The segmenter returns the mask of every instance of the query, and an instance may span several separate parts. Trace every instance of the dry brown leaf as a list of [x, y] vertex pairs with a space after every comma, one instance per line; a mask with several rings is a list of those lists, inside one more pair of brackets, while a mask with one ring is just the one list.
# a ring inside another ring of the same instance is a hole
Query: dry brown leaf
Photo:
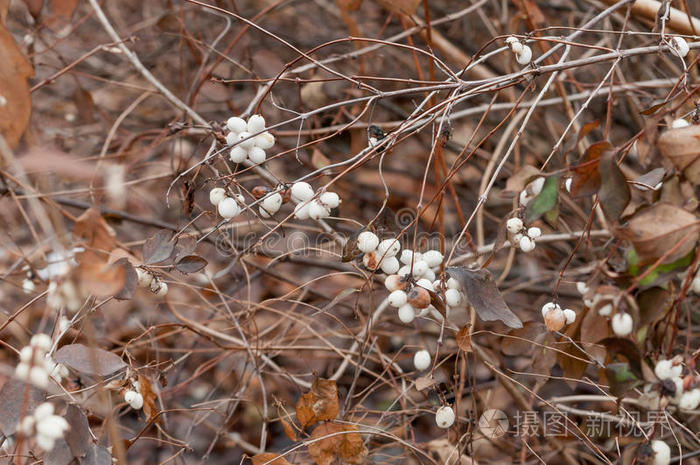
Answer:
[[90, 208], [83, 213], [76, 221], [73, 232], [76, 237], [85, 241], [85, 245], [92, 249], [110, 252], [116, 247], [116, 235], [114, 231], [104, 219], [96, 208]]
[[477, 465], [476, 461], [466, 455], [460, 453], [458, 444], [446, 438], [438, 439], [428, 442], [426, 446], [428, 451], [436, 453], [440, 459], [438, 463], [445, 465]]
[[640, 211], [630, 219], [628, 226], [624, 233], [633, 244], [635, 250], [643, 263], [655, 260], [665, 255], [671, 248], [676, 246], [679, 242], [683, 242], [675, 251], [664, 259], [664, 263], [670, 263], [686, 255], [694, 248], [698, 238], [698, 220], [695, 214], [689, 212], [679, 207], [663, 203], [658, 203], [648, 208]]
[[78, 0], [48, 0], [46, 6], [46, 12], [44, 20], [42, 22], [51, 29], [56, 31], [61, 29], [70, 24], [74, 12], [78, 4]]
[[156, 404], [156, 394], [153, 390], [152, 385], [149, 379], [142, 375], [138, 375], [139, 389], [144, 401], [143, 406], [143, 410], [149, 421], [154, 420], [159, 423], [158, 410]]
[[674, 165], [684, 172], [684, 175], [692, 182], [697, 184], [700, 180], [700, 125], [691, 125], [684, 128], [670, 129], [661, 134], [657, 142], [659, 149], [664, 157], [668, 158]]
[[278, 454], [274, 453], [267, 452], [265, 453], [261, 453], [251, 457], [252, 465], [292, 465], [286, 459]]
[[311, 442], [308, 446], [309, 453], [317, 465], [329, 465], [333, 463], [337, 460], [345, 463], [358, 464], [363, 463], [368, 451], [365, 447], [360, 434], [352, 431], [357, 431], [357, 427], [353, 425], [343, 425], [331, 423], [318, 425], [311, 434]]
[[463, 351], [467, 352], [471, 352], [472, 350], [471, 340], [470, 327], [469, 325], [464, 325], [458, 332], [456, 338], [456, 342], [459, 348]]
[[436, 381], [431, 377], [427, 376], [423, 376], [416, 379], [415, 386], [416, 390], [421, 391], [436, 384]]
[[303, 395], [299, 400], [296, 406], [297, 419], [303, 428], [319, 421], [336, 419], [339, 411], [338, 396], [336, 382], [332, 380], [317, 378], [313, 383], [311, 390]]
[[418, 6], [421, 2], [421, 0], [377, 0], [380, 5], [389, 11], [395, 14], [404, 14], [409, 15], [413, 14]]
[[11, 148], [16, 147], [29, 122], [31, 113], [31, 98], [30, 89], [27, 81], [34, 73], [32, 66], [15, 42], [11, 34], [4, 25], [4, 18], [0, 28], [0, 68], [0, 132]]

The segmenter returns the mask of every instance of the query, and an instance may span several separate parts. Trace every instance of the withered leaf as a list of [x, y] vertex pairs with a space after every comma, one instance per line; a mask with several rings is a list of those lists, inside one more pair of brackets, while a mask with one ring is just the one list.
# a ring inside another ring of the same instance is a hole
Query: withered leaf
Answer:
[[619, 223], [621, 215], [627, 206], [631, 198], [630, 190], [625, 177], [618, 165], [613, 151], [607, 151], [600, 157], [599, 167], [601, 186], [598, 193], [598, 196], [601, 207], [608, 221]]
[[122, 287], [118, 292], [114, 294], [114, 297], [119, 300], [127, 300], [132, 298], [138, 283], [138, 275], [134, 268], [126, 257], [122, 257], [113, 263], [122, 269], [124, 274], [124, 282]]
[[377, 0], [381, 5], [389, 11], [396, 14], [401, 14], [410, 15], [414, 13], [417, 7], [421, 2], [421, 0]]
[[456, 336], [456, 343], [460, 350], [467, 352], [471, 352], [472, 350], [470, 327], [469, 325], [464, 325], [458, 332]]
[[156, 419], [158, 412], [156, 404], [157, 396], [153, 389], [151, 382], [145, 375], [138, 374], [139, 390], [144, 400], [143, 409], [149, 421]]
[[301, 396], [296, 406], [297, 419], [303, 428], [319, 421], [336, 419], [339, 409], [337, 388], [336, 381], [318, 378], [313, 381], [313, 383], [310, 391]]
[[208, 263], [207, 260], [200, 256], [196, 255], [188, 255], [183, 257], [175, 264], [175, 268], [182, 273], [188, 274], [189, 273], [195, 273], [200, 271], [206, 267]]
[[504, 193], [517, 194], [524, 190], [528, 183], [541, 174], [539, 169], [531, 165], [525, 165], [520, 168], [511, 176], [507, 179]]
[[77, 343], [63, 346], [56, 351], [54, 355], [55, 361], [84, 374], [100, 376], [107, 376], [128, 366], [117, 355], [102, 349], [88, 347], [82, 344]]
[[253, 464], [254, 465], [292, 465], [286, 459], [278, 454], [274, 453], [267, 452], [254, 455], [250, 458]]
[[174, 250], [175, 244], [171, 239], [173, 235], [171, 231], [165, 230], [160, 230], [152, 236], [147, 239], [143, 246], [143, 253], [144, 263], [148, 265], [162, 262], [168, 259]]
[[16, 147], [30, 120], [31, 108], [31, 95], [29, 86], [27, 81], [34, 73], [32, 66], [15, 42], [11, 34], [5, 26], [4, 21], [0, 23], [0, 67], [0, 88], [4, 103], [0, 116], [0, 132], [12, 149]]
[[699, 227], [696, 215], [674, 205], [663, 203], [656, 203], [650, 207], [639, 211], [628, 221], [628, 228], [624, 231], [632, 243], [643, 264], [657, 259], [665, 255], [673, 247], [682, 242], [678, 248], [664, 259], [664, 263], [670, 263], [688, 254], [695, 246], [698, 236], [697, 232]]
[[424, 376], [416, 379], [415, 384], [415, 386], [416, 390], [421, 391], [436, 384], [438, 384], [437, 383], [434, 378], [433, 378], [429, 376]]
[[594, 120], [583, 125], [580, 130], [577, 137], [577, 143], [579, 142], [591, 132], [599, 126], [599, 122], [598, 120]]
[[326, 423], [318, 426], [313, 430], [308, 447], [309, 454], [317, 465], [329, 465], [337, 461], [342, 463], [361, 464], [367, 455], [367, 450], [364, 445], [361, 435], [357, 432], [357, 427], [353, 425], [344, 425], [332, 423]]
[[17, 427], [24, 405], [24, 414], [31, 415], [36, 406], [43, 402], [46, 396], [44, 391], [17, 379], [9, 378], [5, 383], [0, 390], [0, 423], [0, 431], [6, 436], [11, 436], [17, 431]]
[[502, 296], [491, 273], [485, 269], [473, 270], [463, 267], [451, 267], [447, 269], [447, 273], [461, 284], [465, 291], [467, 298], [478, 316], [485, 321], [490, 321], [499, 320], [508, 326], [514, 328], [521, 328], [523, 325], [520, 319], [510, 310]]
[[68, 445], [73, 457], [81, 458], [87, 451], [92, 438], [90, 434], [88, 420], [81, 408], [73, 404], [69, 404], [65, 416], [66, 420], [70, 426], [70, 433], [65, 435], [65, 440]]
[[599, 161], [601, 156], [604, 152], [614, 147], [607, 141], [601, 141], [593, 144], [588, 148], [579, 162], [573, 169], [571, 192], [572, 197], [581, 197], [593, 195], [598, 192], [600, 185], [600, 174], [598, 168]]
[[637, 377], [642, 378], [641, 359], [641, 353], [635, 344], [631, 340], [624, 338], [611, 337], [601, 340], [599, 343], [606, 347], [609, 357], [614, 360], [617, 356], [622, 355], [626, 358], [631, 370]]
[[88, 448], [87, 452], [85, 456], [80, 463], [82, 465], [112, 465], [112, 455], [106, 447], [99, 445], [95, 444], [91, 444]]
[[656, 168], [638, 177], [630, 182], [633, 186], [640, 190], [646, 191], [654, 189], [663, 179], [667, 171], [663, 168]]
[[77, 219], [72, 233], [78, 238], [82, 239], [86, 246], [97, 251], [111, 252], [116, 246], [116, 234], [112, 228], [104, 219], [96, 208], [89, 208]]

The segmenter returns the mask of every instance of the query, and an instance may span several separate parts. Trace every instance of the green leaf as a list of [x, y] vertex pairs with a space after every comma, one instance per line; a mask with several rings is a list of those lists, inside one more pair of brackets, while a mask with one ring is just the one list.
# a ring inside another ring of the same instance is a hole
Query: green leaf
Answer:
[[630, 369], [629, 363], [610, 363], [605, 369], [606, 376], [610, 384], [610, 389], [613, 395], [619, 397], [623, 395], [629, 390], [642, 383]]
[[527, 207], [526, 218], [529, 223], [540, 218], [541, 216], [555, 208], [558, 198], [558, 176], [551, 176], [546, 179], [541, 192], [534, 199]]
[[[673, 262], [659, 265], [651, 272], [642, 279], [639, 283], [640, 287], [646, 287], [651, 285], [663, 274], [672, 272], [680, 268], [688, 267], [692, 262], [694, 255], [694, 251], [691, 251], [683, 257]], [[627, 253], [628, 271], [633, 277], [642, 274], [639, 266], [640, 257], [632, 247]]]

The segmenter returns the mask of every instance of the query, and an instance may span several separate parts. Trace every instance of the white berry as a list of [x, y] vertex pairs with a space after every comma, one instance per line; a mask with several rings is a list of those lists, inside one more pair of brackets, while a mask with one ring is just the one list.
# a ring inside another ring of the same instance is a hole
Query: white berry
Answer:
[[445, 300], [446, 304], [452, 307], [459, 307], [462, 302], [462, 295], [458, 290], [454, 289], [447, 289], [445, 292]]
[[228, 219], [232, 218], [236, 216], [240, 213], [240, 208], [237, 203], [234, 199], [230, 197], [226, 197], [218, 203], [217, 208], [220, 215], [224, 218]]
[[654, 371], [657, 377], [662, 380], [667, 379], [677, 378], [681, 376], [683, 368], [680, 364], [674, 365], [673, 360], [659, 360], [656, 365]]
[[567, 191], [568, 192], [569, 192], [570, 194], [571, 190], [573, 179], [569, 177], [565, 181], [565, 187]]
[[700, 404], [700, 388], [695, 388], [682, 394], [678, 404], [681, 409], [688, 410], [693, 410], [697, 409]]
[[214, 187], [216, 188], [211, 189], [209, 195], [209, 197], [210, 203], [217, 207], [218, 203], [226, 197], [226, 193], [225, 189], [218, 187]]
[[416, 284], [419, 286], [430, 291], [434, 292], [435, 290], [432, 283], [429, 279], [426, 278], [422, 278], [418, 280], [417, 279]]
[[535, 249], [535, 243], [531, 238], [527, 236], [523, 236], [520, 240], [519, 242], [519, 246], [522, 251], [526, 253], [530, 252]]
[[296, 202], [305, 202], [311, 199], [314, 195], [314, 191], [311, 185], [305, 182], [297, 182], [292, 185], [290, 194], [292, 199]]
[[508, 231], [514, 234], [517, 233], [523, 229], [523, 221], [519, 218], [515, 218], [515, 217], [507, 220], [506, 226]]
[[[412, 271], [414, 276], [423, 276], [429, 269], [430, 268], [427, 262], [421, 259], [422, 260], [415, 261], [413, 264]], [[409, 266], [410, 269], [410, 265], [406, 265]]]
[[614, 332], [617, 336], [623, 337], [628, 335], [632, 333], [633, 327], [633, 320], [631, 315], [627, 313], [618, 313], [613, 316], [612, 321], [612, 328]]
[[124, 395], [124, 399], [133, 409], [137, 410], [142, 408], [144, 401], [142, 395], [132, 390], [128, 390]]
[[396, 257], [385, 257], [382, 261], [380, 265], [382, 271], [387, 274], [391, 275], [397, 273], [400, 267], [400, 263]]
[[250, 150], [254, 145], [254, 141], [251, 137], [250, 139], [251, 134], [249, 132], [245, 131], [238, 134], [238, 145], [247, 150]]
[[265, 128], [265, 122], [264, 117], [258, 114], [256, 114], [249, 117], [247, 124], [247, 131], [250, 133], [257, 133], [263, 131]]
[[682, 128], [690, 126], [690, 124], [687, 120], [683, 118], [678, 118], [680, 119], [676, 119], [672, 122], [671, 127], [674, 129]]
[[248, 157], [253, 163], [258, 164], [265, 162], [266, 158], [266, 154], [265, 150], [259, 147], [255, 146], [250, 148], [248, 152]]
[[395, 239], [387, 239], [380, 242], [377, 247], [377, 251], [380, 256], [393, 257], [397, 255], [400, 250], [400, 243]]
[[63, 417], [55, 415], [51, 415], [37, 422], [36, 428], [37, 434], [43, 436], [55, 439], [62, 438], [65, 430], [69, 429], [69, 426], [67, 422]]
[[270, 216], [278, 212], [281, 207], [283, 200], [281, 194], [277, 193], [273, 193], [265, 197], [261, 202], [261, 208], [265, 210]]
[[238, 117], [231, 117], [226, 121], [226, 126], [228, 130], [234, 133], [240, 133], [246, 130], [247, 124], [242, 118]]
[[608, 316], [612, 314], [613, 308], [612, 304], [608, 303], [599, 308], [598, 312], [600, 316]]
[[238, 133], [230, 132], [225, 137], [227, 146], [233, 146], [238, 140]]
[[310, 204], [306, 203], [300, 203], [295, 206], [294, 213], [294, 215], [297, 219], [302, 220], [308, 219], [309, 218], [309, 214]]
[[684, 38], [675, 36], [671, 38], [671, 44], [672, 48], [676, 50], [681, 57], [686, 57], [690, 49], [688, 44]]
[[574, 310], [570, 309], [564, 309], [563, 312], [566, 320], [566, 324], [569, 325], [574, 323], [576, 319], [576, 314]]
[[357, 246], [360, 251], [364, 253], [370, 252], [376, 250], [379, 244], [379, 240], [376, 234], [370, 231], [364, 231], [358, 235], [357, 240]]
[[152, 274], [148, 271], [136, 267], [138, 286], [144, 288], [149, 288], [154, 278]]
[[588, 285], [584, 282], [577, 282], [576, 285], [577, 290], [580, 294], [584, 295], [588, 293], [589, 289]]
[[436, 412], [435, 416], [435, 420], [438, 427], [444, 429], [450, 428], [454, 424], [455, 418], [455, 414], [453, 410], [450, 406], [444, 406], [439, 408]]
[[543, 319], [549, 311], [560, 307], [559, 306], [553, 302], [547, 302], [549, 303], [545, 303], [541, 309], [541, 312]]
[[401, 290], [392, 291], [388, 297], [388, 303], [392, 306], [398, 308], [406, 304], [407, 302], [407, 295], [405, 291]]
[[653, 457], [653, 465], [669, 465], [671, 457], [671, 451], [669, 446], [663, 441], [657, 440], [653, 440], [651, 443], [651, 448], [654, 454]]
[[337, 193], [333, 192], [325, 192], [319, 196], [319, 201], [327, 207], [331, 209], [338, 207], [340, 203], [340, 199]]
[[422, 260], [426, 262], [430, 268], [437, 267], [442, 263], [443, 259], [443, 255], [437, 250], [429, 250], [422, 254]]
[[529, 187], [532, 192], [534, 196], [536, 196], [540, 194], [543, 188], [545, 182], [545, 178], [543, 177], [538, 177], [529, 184]]
[[398, 309], [398, 314], [400, 321], [407, 324], [411, 323], [415, 318], [415, 309], [409, 304], [405, 304]]
[[519, 64], [524, 65], [525, 65], [529, 64], [532, 59], [532, 51], [530, 47], [526, 45], [523, 45], [521, 50], [519, 54], [516, 54], [516, 60]]
[[461, 285], [459, 283], [456, 279], [450, 277], [447, 281], [446, 284], [448, 289], [457, 289], [457, 290], [461, 289]]
[[267, 150], [273, 147], [275, 143], [275, 137], [267, 131], [259, 135], [254, 138], [254, 145], [263, 149], [263, 150]]
[[167, 295], [169, 288], [168, 290], [168, 285], [164, 282], [161, 281], [160, 284], [155, 292], [156, 295], [160, 297]]
[[541, 229], [538, 227], [530, 227], [527, 231], [527, 235], [532, 239], [536, 239], [540, 237], [541, 235]]
[[30, 340], [30, 346], [35, 347], [45, 352], [46, 352], [50, 349], [52, 344], [51, 339], [49, 335], [42, 333], [40, 333], [33, 336]]
[[248, 157], [248, 151], [239, 145], [234, 147], [230, 151], [229, 156], [230, 160], [234, 163], [241, 163], [245, 162]]
[[309, 216], [311, 219], [318, 220], [325, 217], [329, 216], [330, 212], [326, 206], [315, 200], [309, 204]]
[[421, 254], [410, 249], [402, 249], [399, 261], [405, 265], [409, 265], [413, 262], [420, 260]]
[[426, 350], [420, 350], [415, 353], [413, 360], [414, 366], [417, 370], [421, 371], [425, 370], [430, 367], [431, 363], [431, 357], [430, 353]]

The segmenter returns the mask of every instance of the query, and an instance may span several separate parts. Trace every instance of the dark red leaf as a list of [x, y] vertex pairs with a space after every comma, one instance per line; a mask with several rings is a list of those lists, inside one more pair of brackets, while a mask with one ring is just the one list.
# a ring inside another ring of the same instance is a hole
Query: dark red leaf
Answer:
[[574, 197], [580, 197], [589, 196], [597, 193], [600, 186], [600, 175], [598, 171], [598, 163], [601, 156], [605, 151], [611, 149], [612, 145], [606, 141], [602, 141], [593, 144], [588, 148], [577, 166], [573, 168], [571, 195]]

